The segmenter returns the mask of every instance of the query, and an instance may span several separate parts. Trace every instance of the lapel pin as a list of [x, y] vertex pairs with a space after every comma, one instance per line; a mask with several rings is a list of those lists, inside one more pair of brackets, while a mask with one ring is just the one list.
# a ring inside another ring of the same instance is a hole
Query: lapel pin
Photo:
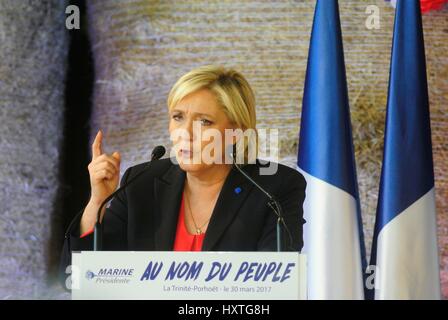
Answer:
[[236, 187], [234, 190], [235, 194], [239, 194], [242, 190], [240, 187]]

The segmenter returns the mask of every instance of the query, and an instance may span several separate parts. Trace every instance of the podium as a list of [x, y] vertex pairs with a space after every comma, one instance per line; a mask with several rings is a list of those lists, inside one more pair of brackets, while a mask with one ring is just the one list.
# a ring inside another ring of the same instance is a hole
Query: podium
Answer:
[[71, 283], [72, 299], [77, 300], [99, 299], [104, 300], [126, 299], [141, 300], [291, 300], [306, 299], [306, 257], [296, 252], [166, 252], [128, 251], [124, 252], [108, 251], [85, 251], [72, 253]]

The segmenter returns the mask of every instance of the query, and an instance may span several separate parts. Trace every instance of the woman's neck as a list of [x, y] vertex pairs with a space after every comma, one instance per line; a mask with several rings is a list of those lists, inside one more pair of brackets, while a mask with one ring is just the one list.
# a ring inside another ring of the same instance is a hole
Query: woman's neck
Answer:
[[206, 170], [202, 170], [201, 172], [186, 172], [187, 186], [191, 191], [216, 188], [220, 189], [228, 175], [231, 169], [231, 165], [222, 164], [224, 165], [217, 165]]

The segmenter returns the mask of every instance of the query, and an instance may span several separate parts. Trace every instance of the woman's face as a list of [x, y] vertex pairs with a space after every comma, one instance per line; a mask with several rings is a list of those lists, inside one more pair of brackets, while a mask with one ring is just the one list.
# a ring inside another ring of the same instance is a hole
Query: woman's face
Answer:
[[214, 94], [210, 91], [206, 89], [201, 89], [186, 96], [173, 107], [170, 111], [169, 130], [174, 149], [173, 150], [180, 167], [187, 172], [196, 172], [207, 169], [224, 162], [224, 150], [228, 150], [233, 141], [225, 138], [225, 129], [235, 129], [236, 127], [231, 122], [226, 114], [218, 104]]

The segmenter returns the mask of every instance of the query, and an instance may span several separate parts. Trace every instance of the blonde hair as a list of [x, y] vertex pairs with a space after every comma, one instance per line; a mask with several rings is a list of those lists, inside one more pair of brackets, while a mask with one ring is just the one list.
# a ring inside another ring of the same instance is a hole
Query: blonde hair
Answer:
[[255, 161], [257, 153], [257, 146], [258, 140], [256, 126], [255, 95], [250, 85], [243, 75], [234, 69], [227, 69], [222, 66], [208, 65], [196, 68], [179, 78], [170, 91], [168, 97], [167, 102], [168, 110], [170, 110], [186, 96], [202, 89], [209, 89], [215, 96], [219, 105], [221, 106], [231, 122], [243, 130], [252, 129], [256, 136], [249, 138], [249, 143], [254, 143], [255, 150], [249, 156], [248, 151], [249, 145], [245, 143], [244, 139], [237, 144], [237, 155], [243, 154], [245, 163]]

